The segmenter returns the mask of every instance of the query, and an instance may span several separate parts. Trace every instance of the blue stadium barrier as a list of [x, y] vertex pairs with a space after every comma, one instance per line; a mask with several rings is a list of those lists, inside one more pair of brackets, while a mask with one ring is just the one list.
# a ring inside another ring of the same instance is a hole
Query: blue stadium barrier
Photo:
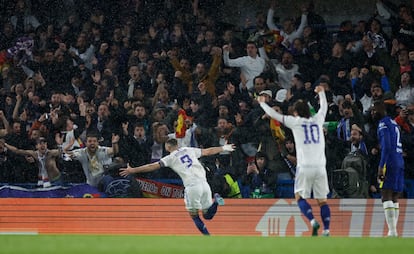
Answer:
[[294, 180], [278, 180], [276, 186], [276, 198], [294, 198]]
[[177, 185], [183, 186], [183, 183], [181, 179], [174, 179], [162, 178], [159, 178], [155, 179], [148, 179], [150, 180], [163, 183]]

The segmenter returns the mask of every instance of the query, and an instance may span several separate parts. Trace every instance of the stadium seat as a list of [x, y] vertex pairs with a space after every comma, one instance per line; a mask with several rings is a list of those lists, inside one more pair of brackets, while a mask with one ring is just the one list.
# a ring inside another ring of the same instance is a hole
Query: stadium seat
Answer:
[[250, 192], [251, 194], [250, 186], [246, 185], [244, 185], [242, 184], [241, 179], [238, 179], [237, 181], [239, 186], [240, 192], [242, 196], [242, 198], [250, 198]]
[[276, 198], [294, 198], [294, 180], [279, 180], [277, 181], [276, 190]]

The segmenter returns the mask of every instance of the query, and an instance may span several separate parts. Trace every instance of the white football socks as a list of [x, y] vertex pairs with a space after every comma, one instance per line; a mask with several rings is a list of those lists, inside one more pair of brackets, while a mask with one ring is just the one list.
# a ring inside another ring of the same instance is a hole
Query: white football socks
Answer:
[[383, 205], [385, 216], [386, 221], [389, 229], [388, 236], [395, 236], [397, 235], [396, 230], [395, 216], [395, 212], [394, 203], [391, 201], [387, 201], [383, 202]]
[[397, 202], [395, 202], [394, 205], [395, 217], [394, 215], [395, 231], [397, 235], [398, 233], [397, 228], [399, 216], [399, 203]]

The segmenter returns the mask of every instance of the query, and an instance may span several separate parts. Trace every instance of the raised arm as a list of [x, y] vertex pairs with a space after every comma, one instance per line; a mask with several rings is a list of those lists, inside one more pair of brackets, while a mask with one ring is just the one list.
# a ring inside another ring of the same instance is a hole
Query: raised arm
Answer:
[[376, 4], [377, 11], [379, 15], [380, 16], [385, 19], [388, 20], [391, 18], [391, 13], [387, 10], [382, 1], [377, 1]]
[[259, 47], [258, 49], [260, 57], [261, 57], [266, 60], [269, 60], [269, 58], [264, 47]]
[[13, 146], [6, 143], [4, 143], [5, 147], [12, 152], [17, 154], [26, 156], [27, 155], [35, 157], [36, 156], [34, 151], [30, 150], [27, 150], [19, 149]]
[[60, 133], [56, 133], [55, 136], [55, 141], [57, 145], [58, 149], [54, 149], [48, 151], [54, 154], [52, 155], [57, 157], [61, 156], [64, 151], [63, 145], [63, 137]]
[[301, 22], [298, 28], [292, 34], [292, 40], [297, 38], [301, 38], [303, 33], [303, 31], [305, 27], [308, 23], [307, 18], [307, 13], [303, 13], [301, 16]]
[[272, 1], [271, 4], [270, 8], [268, 10], [266, 23], [269, 29], [271, 30], [280, 31], [280, 30], [275, 24], [273, 20], [274, 14], [274, 12], [277, 7], [277, 1]]
[[301, 18], [301, 22], [298, 28], [293, 32], [294, 36], [294, 38], [300, 38], [302, 37], [304, 28], [308, 25], [308, 20], [307, 18], [308, 14], [308, 10], [306, 6], [304, 4], [301, 8], [302, 12]]
[[108, 150], [108, 154], [112, 156], [113, 155], [117, 154], [119, 150], [119, 146], [118, 144], [120, 137], [119, 135], [114, 135], [113, 133], [112, 138], [112, 148], [111, 146]]
[[14, 108], [12, 118], [13, 116], [13, 120], [15, 120], [19, 119], [19, 109], [21, 105], [22, 101], [22, 99], [23, 99], [21, 95], [16, 95], [16, 101], [15, 106]]
[[3, 124], [4, 129], [1, 129], [0, 132], [0, 136], [4, 136], [8, 134], [10, 126], [9, 127], [9, 123], [2, 110], [0, 110], [0, 120]]
[[279, 113], [269, 106], [265, 101], [265, 97], [263, 96], [258, 96], [257, 100], [262, 108], [265, 112], [268, 115], [272, 118], [277, 120], [278, 121], [282, 123], [284, 123], [284, 119], [283, 121], [284, 115]]
[[318, 110], [318, 114], [322, 114], [324, 118], [325, 117], [328, 109], [328, 106], [325, 91], [323, 86], [317, 86], [314, 91], [318, 94], [320, 106], [320, 109]]
[[241, 67], [247, 65], [247, 63], [245, 59], [245, 57], [240, 57], [233, 59], [231, 59], [229, 55], [230, 53], [231, 47], [232, 46], [227, 44], [222, 47], [223, 51], [223, 60], [225, 65], [231, 67]]

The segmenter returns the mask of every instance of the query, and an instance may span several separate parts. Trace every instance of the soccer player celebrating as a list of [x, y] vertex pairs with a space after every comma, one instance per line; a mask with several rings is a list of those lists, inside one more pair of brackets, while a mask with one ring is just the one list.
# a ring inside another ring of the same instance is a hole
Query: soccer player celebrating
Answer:
[[320, 212], [324, 228], [322, 235], [329, 236], [330, 216], [330, 209], [327, 203], [327, 197], [329, 190], [326, 168], [325, 141], [323, 127], [328, 106], [324, 89], [322, 86], [317, 86], [314, 91], [319, 95], [320, 103], [320, 110], [312, 117], [307, 101], [299, 100], [294, 104], [294, 110], [293, 115], [283, 115], [275, 111], [266, 103], [263, 96], [258, 96], [258, 101], [266, 114], [280, 122], [292, 130], [295, 142], [297, 157], [297, 165], [294, 189], [296, 201], [302, 213], [310, 222], [312, 226], [312, 235], [317, 236], [320, 225], [314, 218], [311, 207], [306, 199], [311, 198], [311, 192], [320, 207]]
[[399, 214], [399, 206], [398, 199], [403, 191], [404, 183], [404, 162], [402, 154], [402, 144], [400, 138], [400, 132], [397, 123], [387, 115], [385, 105], [383, 101], [375, 101], [371, 113], [374, 119], [379, 121], [377, 131], [378, 140], [381, 148], [381, 157], [378, 168], [378, 179], [381, 190], [382, 201], [385, 214], [385, 218], [389, 229], [388, 236], [394, 237], [398, 236], [397, 231], [397, 225]]
[[126, 176], [133, 173], [140, 173], [154, 171], [162, 167], [169, 167], [177, 173], [181, 178], [185, 188], [184, 199], [186, 208], [195, 224], [202, 234], [209, 235], [209, 233], [204, 223], [199, 216], [199, 210], [202, 210], [204, 219], [211, 220], [214, 216], [216, 214], [218, 205], [224, 205], [224, 200], [217, 192], [214, 196], [215, 198], [213, 203], [212, 198], [212, 192], [207, 180], [205, 170], [198, 158], [202, 156], [207, 156], [217, 154], [224, 151], [230, 152], [234, 151], [235, 146], [231, 144], [227, 144], [219, 147], [212, 147], [204, 149], [189, 147], [178, 147], [177, 139], [171, 138], [165, 142], [165, 148], [170, 154], [160, 159], [160, 161], [133, 168], [128, 165], [128, 167], [120, 169], [120, 176]]

